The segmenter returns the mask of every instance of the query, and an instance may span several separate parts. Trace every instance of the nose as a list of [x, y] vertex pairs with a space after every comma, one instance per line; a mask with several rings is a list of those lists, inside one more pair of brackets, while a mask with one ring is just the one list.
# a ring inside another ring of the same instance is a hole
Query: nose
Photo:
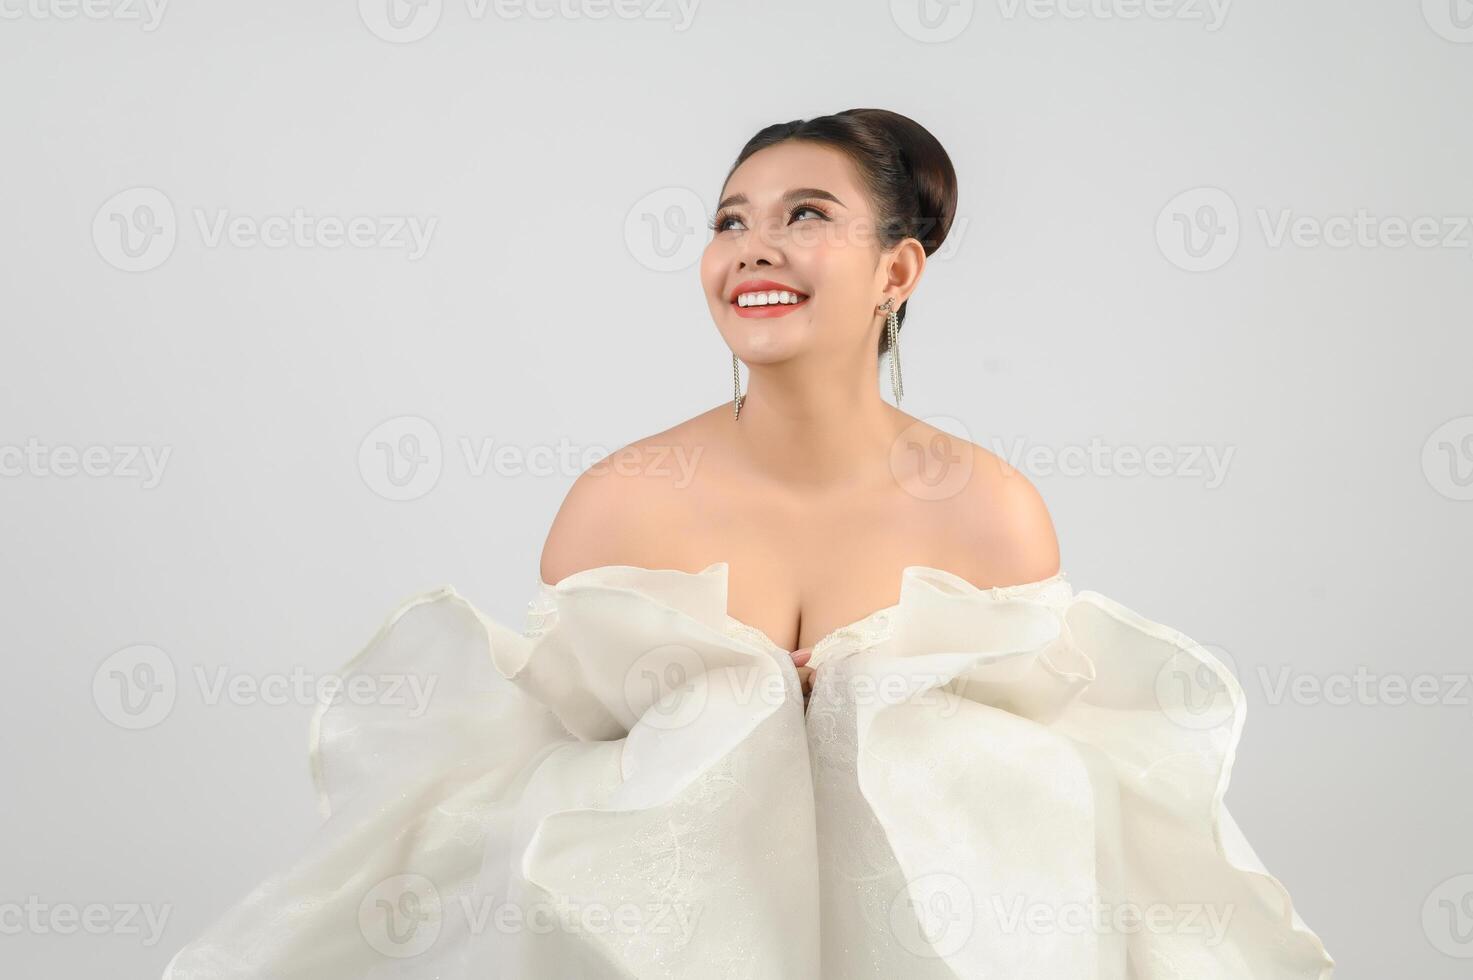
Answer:
[[741, 250], [738, 256], [739, 268], [745, 269], [750, 267], [769, 266], [782, 263], [782, 253], [771, 227], [771, 222], [759, 222], [746, 234], [742, 236]]

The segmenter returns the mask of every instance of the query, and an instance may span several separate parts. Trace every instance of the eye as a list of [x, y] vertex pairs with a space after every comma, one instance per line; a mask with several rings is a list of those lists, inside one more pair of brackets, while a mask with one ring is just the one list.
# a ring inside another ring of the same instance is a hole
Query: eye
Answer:
[[714, 232], [719, 232], [727, 230], [727, 226], [729, 222], [741, 220], [734, 214], [726, 213], [719, 213], [712, 221], [708, 223], [708, 228]]
[[[710, 230], [717, 233], [729, 230], [732, 222], [741, 223], [741, 218], [734, 213], [720, 212], [707, 225]], [[807, 204], [800, 204], [790, 212], [790, 220], [797, 220], [799, 215], [805, 212], [811, 212], [822, 220], [831, 220], [827, 212], [818, 207]]]

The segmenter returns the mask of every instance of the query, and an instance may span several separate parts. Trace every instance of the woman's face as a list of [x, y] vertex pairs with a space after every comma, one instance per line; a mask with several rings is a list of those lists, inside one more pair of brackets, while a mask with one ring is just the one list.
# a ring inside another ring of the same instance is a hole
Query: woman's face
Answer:
[[[753, 153], [732, 175], [723, 189], [712, 238], [701, 259], [701, 279], [715, 324], [729, 347], [746, 363], [771, 363], [813, 350], [859, 351], [867, 341], [872, 349], [889, 269], [875, 236], [875, 217], [850, 160], [839, 150], [806, 141], [787, 141]], [[747, 306], [735, 300], [738, 293], [750, 290], [761, 283], [759, 294], [770, 299], [773, 292], [796, 293], [796, 301]]]

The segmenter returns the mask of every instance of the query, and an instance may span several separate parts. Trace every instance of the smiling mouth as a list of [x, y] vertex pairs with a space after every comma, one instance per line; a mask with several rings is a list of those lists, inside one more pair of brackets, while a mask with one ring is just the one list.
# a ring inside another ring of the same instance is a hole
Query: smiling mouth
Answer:
[[796, 305], [807, 298], [802, 294], [786, 290], [773, 290], [741, 293], [737, 296], [736, 303], [739, 307], [769, 306], [782, 305]]
[[772, 317], [781, 316], [803, 306], [809, 299], [808, 295], [787, 289], [749, 291], [740, 293], [731, 301], [731, 306], [738, 315], [745, 317]]

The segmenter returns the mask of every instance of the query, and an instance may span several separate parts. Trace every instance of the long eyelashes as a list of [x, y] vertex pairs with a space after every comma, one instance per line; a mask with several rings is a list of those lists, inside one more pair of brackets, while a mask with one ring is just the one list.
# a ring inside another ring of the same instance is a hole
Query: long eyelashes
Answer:
[[[740, 216], [732, 212], [723, 211], [718, 213], [707, 225], [708, 229], [717, 233], [726, 230], [725, 223], [731, 220], [740, 220]], [[822, 220], [832, 220], [830, 215], [821, 208], [810, 204], [798, 204], [788, 214], [789, 221], [802, 211], [812, 211], [819, 215]]]

